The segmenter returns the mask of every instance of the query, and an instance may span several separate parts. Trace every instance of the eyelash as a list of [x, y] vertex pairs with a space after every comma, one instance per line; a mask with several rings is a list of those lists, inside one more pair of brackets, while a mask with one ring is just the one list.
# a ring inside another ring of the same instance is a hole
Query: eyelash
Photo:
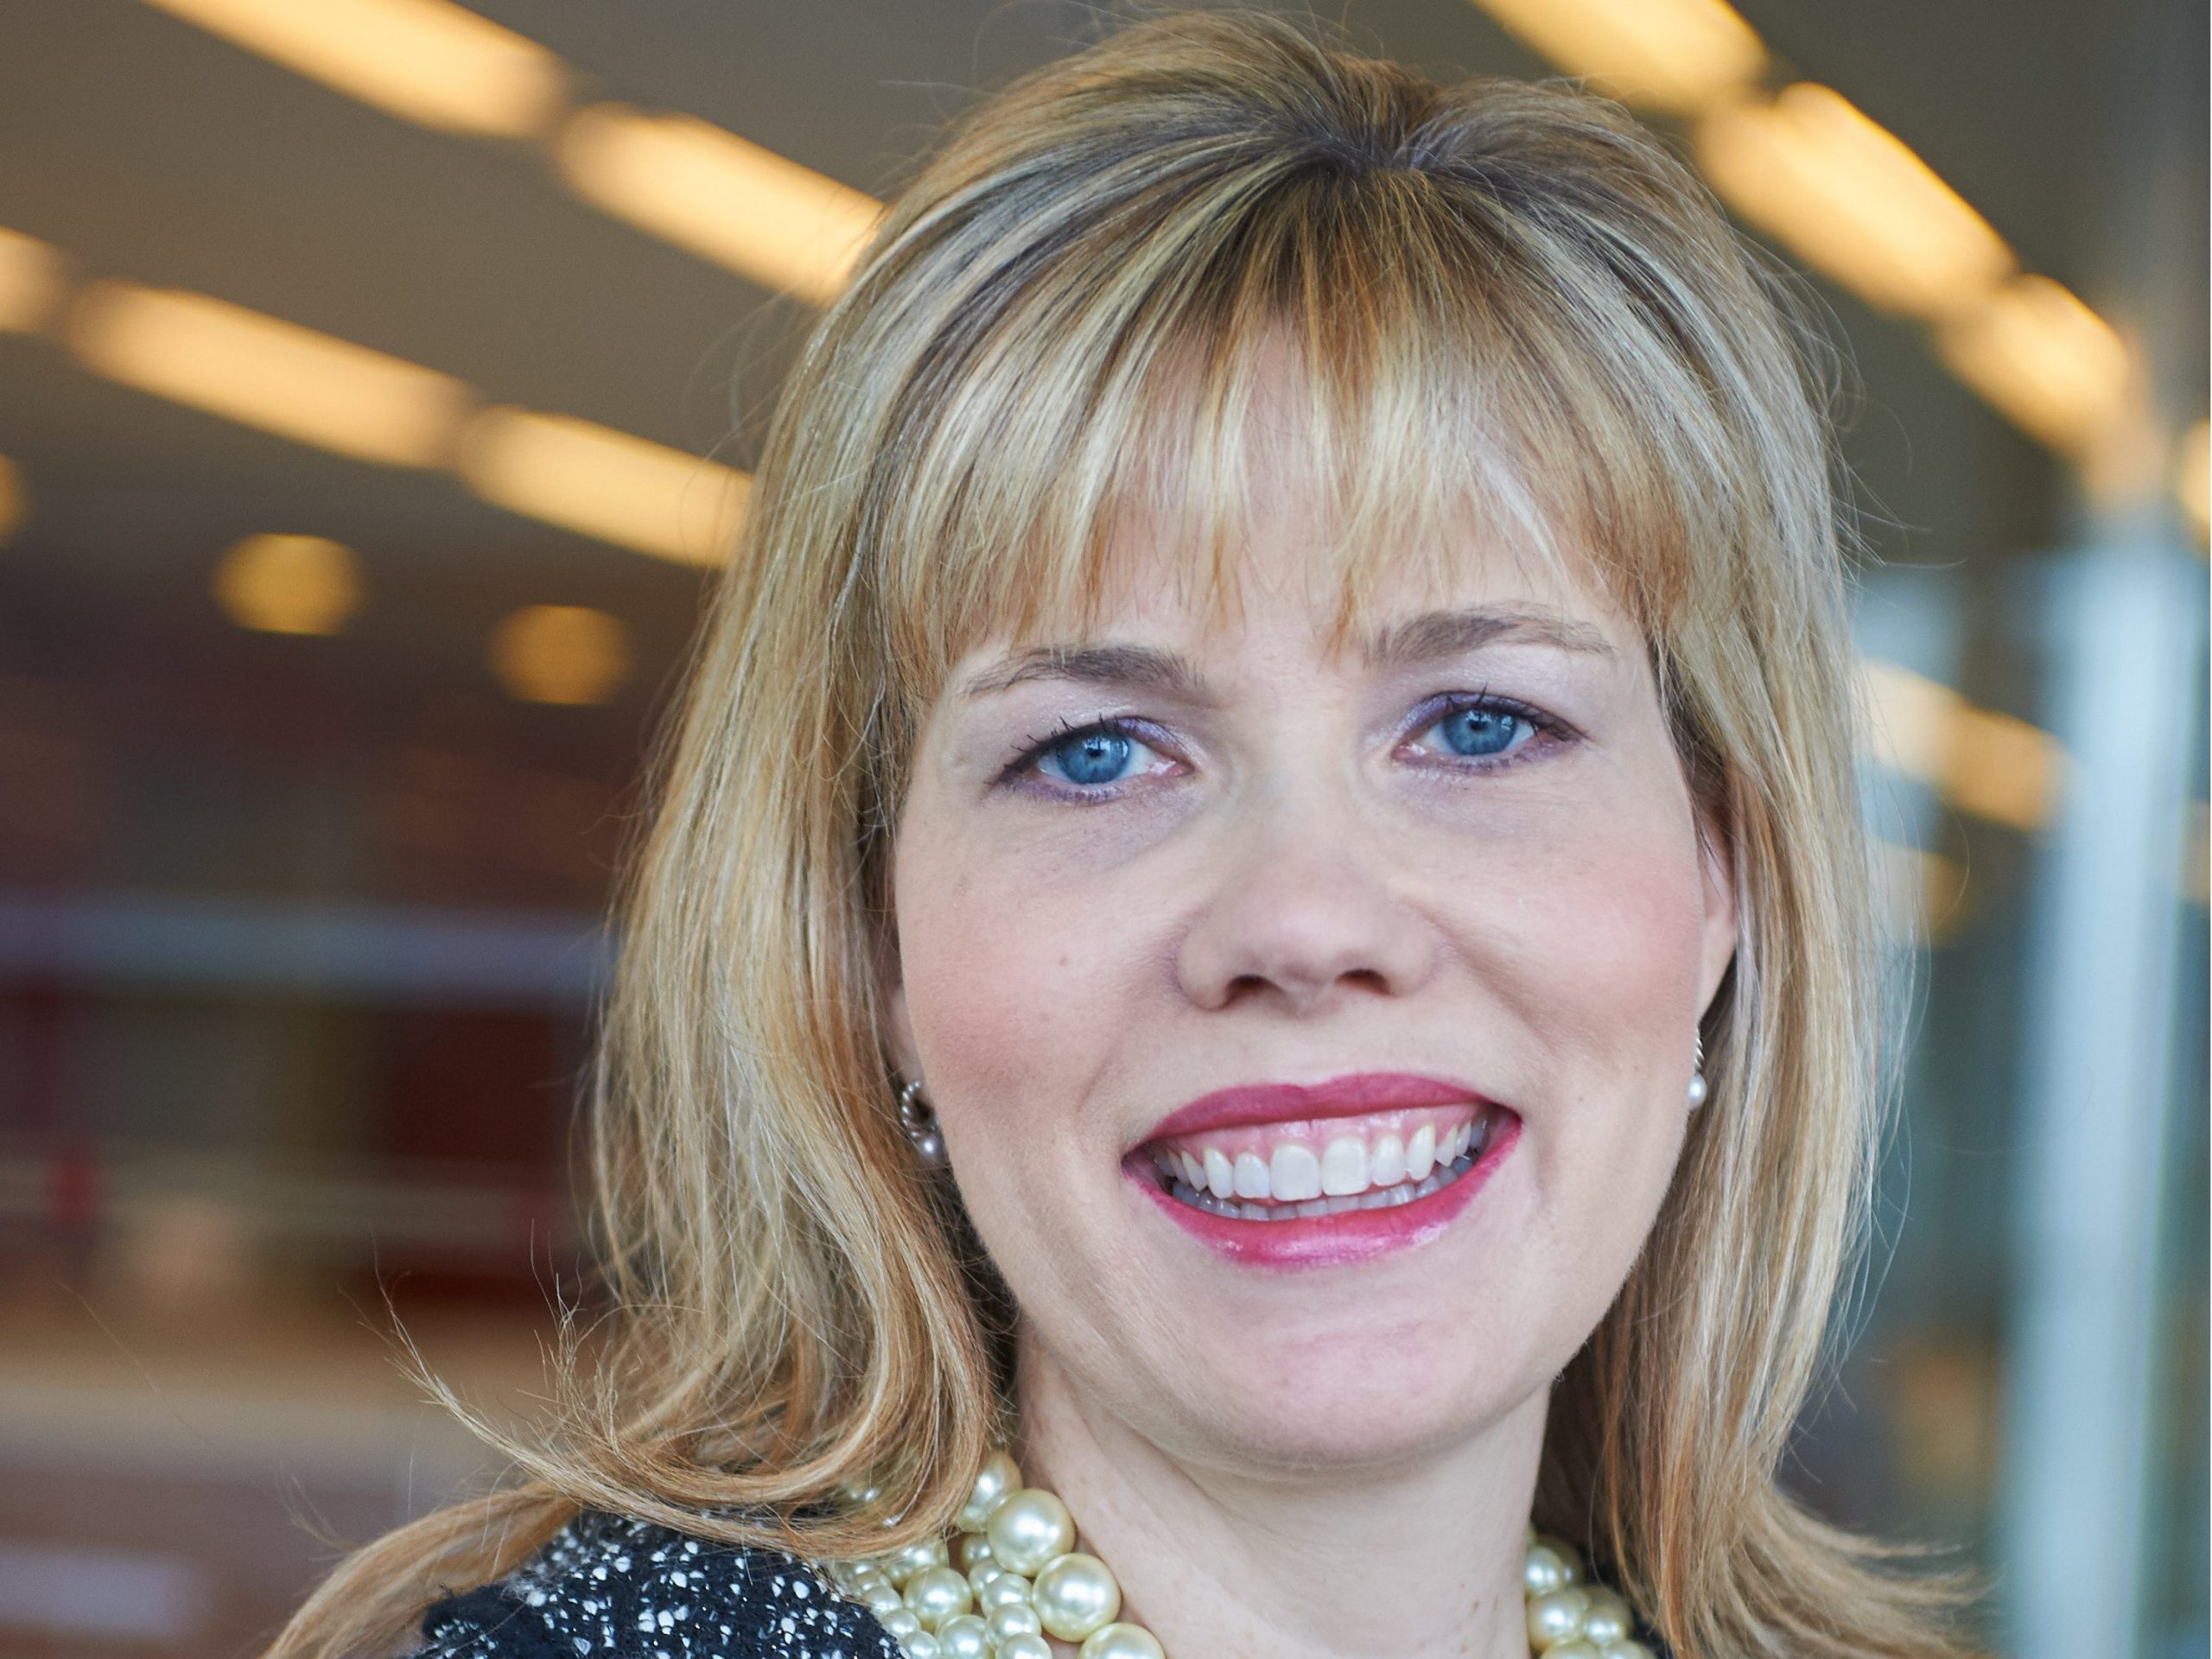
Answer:
[[1147, 723], [1127, 717], [1103, 717], [1079, 727], [1064, 720], [1057, 729], [1042, 737], [1027, 740], [1027, 747], [1004, 769], [998, 780], [1052, 798], [1090, 804], [1118, 798], [1124, 791], [1122, 785], [1082, 788], [1041, 778], [1033, 769], [1046, 753], [1073, 740], [1091, 735], [1117, 736], [1160, 747], [1158, 732]]
[[[1446, 695], [1427, 700], [1410, 716], [1400, 747], [1452, 715], [1478, 709], [1524, 720], [1532, 729], [1532, 736], [1497, 760], [1455, 757], [1441, 760], [1437, 769], [1446, 772], [1484, 773], [1499, 771], [1535, 758], [1533, 752], [1550, 750], [1577, 740], [1580, 734], [1561, 720], [1516, 700], [1484, 693]], [[1126, 791], [1126, 783], [1082, 788], [1047, 779], [1036, 773], [1035, 766], [1048, 752], [1075, 739], [1093, 735], [1118, 736], [1164, 750], [1160, 733], [1150, 723], [1123, 716], [1105, 716], [1079, 727], [1064, 720], [1058, 728], [1042, 737], [1027, 740], [1026, 747], [1006, 766], [998, 781], [1055, 799], [1091, 804], [1115, 800]]]

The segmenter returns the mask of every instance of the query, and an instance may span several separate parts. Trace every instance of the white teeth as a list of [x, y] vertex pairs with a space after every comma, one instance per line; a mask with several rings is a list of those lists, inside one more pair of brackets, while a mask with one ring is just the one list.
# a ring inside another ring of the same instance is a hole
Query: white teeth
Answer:
[[1169, 1189], [1177, 1200], [1217, 1215], [1262, 1223], [1324, 1217], [1354, 1211], [1396, 1207], [1424, 1198], [1459, 1179], [1466, 1170], [1454, 1166], [1439, 1165], [1425, 1179], [1370, 1190], [1355, 1195], [1325, 1196], [1294, 1203], [1272, 1204], [1220, 1198], [1178, 1179]]
[[1408, 1178], [1416, 1182], [1422, 1180], [1429, 1174], [1435, 1163], [1435, 1136], [1433, 1125], [1424, 1123], [1415, 1133], [1408, 1145], [1406, 1152], [1406, 1172]]
[[1325, 1195], [1348, 1196], [1364, 1191], [1370, 1183], [1369, 1160], [1364, 1144], [1357, 1136], [1340, 1136], [1329, 1142], [1319, 1162], [1319, 1189]]
[[1429, 1122], [1403, 1141], [1397, 1133], [1386, 1133], [1370, 1145], [1357, 1134], [1338, 1135], [1318, 1150], [1306, 1141], [1283, 1141], [1265, 1158], [1255, 1150], [1229, 1154], [1217, 1147], [1157, 1149], [1152, 1159], [1165, 1187], [1187, 1200], [1225, 1214], [1274, 1219], [1407, 1203], [1437, 1189], [1480, 1159], [1495, 1127], [1485, 1115], [1441, 1131]]
[[1320, 1165], [1311, 1150], [1301, 1144], [1286, 1142], [1275, 1147], [1269, 1166], [1268, 1193], [1278, 1202], [1295, 1203], [1319, 1198], [1322, 1192]]
[[1233, 1168], [1226, 1155], [1218, 1150], [1209, 1147], [1205, 1150], [1203, 1159], [1204, 1185], [1217, 1198], [1227, 1200], [1235, 1195]]

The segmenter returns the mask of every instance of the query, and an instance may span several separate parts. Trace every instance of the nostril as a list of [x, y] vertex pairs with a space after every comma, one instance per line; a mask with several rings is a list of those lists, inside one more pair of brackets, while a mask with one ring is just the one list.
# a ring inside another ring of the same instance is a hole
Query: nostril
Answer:
[[1262, 995], [1271, 988], [1271, 982], [1264, 976], [1252, 974], [1244, 974], [1236, 976], [1230, 981], [1225, 988], [1224, 1003], [1233, 1002], [1245, 997]]
[[1317, 1002], [1335, 985], [1347, 985], [1359, 991], [1387, 995], [1393, 989], [1389, 976], [1374, 968], [1344, 970], [1332, 976], [1303, 976], [1287, 972], [1273, 975], [1243, 973], [1226, 982], [1218, 1007], [1225, 1007], [1243, 1000], [1287, 995], [1301, 1007]]

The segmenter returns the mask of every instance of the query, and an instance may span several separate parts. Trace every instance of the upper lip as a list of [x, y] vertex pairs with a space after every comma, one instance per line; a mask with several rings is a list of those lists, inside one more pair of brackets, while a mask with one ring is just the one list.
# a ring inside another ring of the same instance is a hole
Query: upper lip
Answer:
[[1255, 1124], [1348, 1116], [1387, 1110], [1465, 1103], [1489, 1104], [1482, 1092], [1464, 1083], [1442, 1077], [1398, 1072], [1349, 1073], [1319, 1084], [1263, 1083], [1228, 1087], [1199, 1096], [1155, 1123], [1138, 1142]]

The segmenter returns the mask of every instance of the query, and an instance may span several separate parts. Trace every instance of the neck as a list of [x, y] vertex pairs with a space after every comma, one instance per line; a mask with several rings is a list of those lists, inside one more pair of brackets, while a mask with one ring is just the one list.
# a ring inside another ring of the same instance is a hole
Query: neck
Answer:
[[1150, 1629], [1172, 1658], [1198, 1654], [1229, 1659], [1366, 1659], [1380, 1652], [1421, 1659], [1528, 1659], [1522, 1566], [1548, 1400], [1541, 1391], [1468, 1442], [1384, 1465], [1299, 1471], [1196, 1463], [1171, 1455], [1087, 1394], [1024, 1328], [1018, 1343], [1016, 1455], [1028, 1484], [1055, 1491], [1071, 1508], [1084, 1548], [1107, 1562], [1124, 1590], [1124, 1618]]

